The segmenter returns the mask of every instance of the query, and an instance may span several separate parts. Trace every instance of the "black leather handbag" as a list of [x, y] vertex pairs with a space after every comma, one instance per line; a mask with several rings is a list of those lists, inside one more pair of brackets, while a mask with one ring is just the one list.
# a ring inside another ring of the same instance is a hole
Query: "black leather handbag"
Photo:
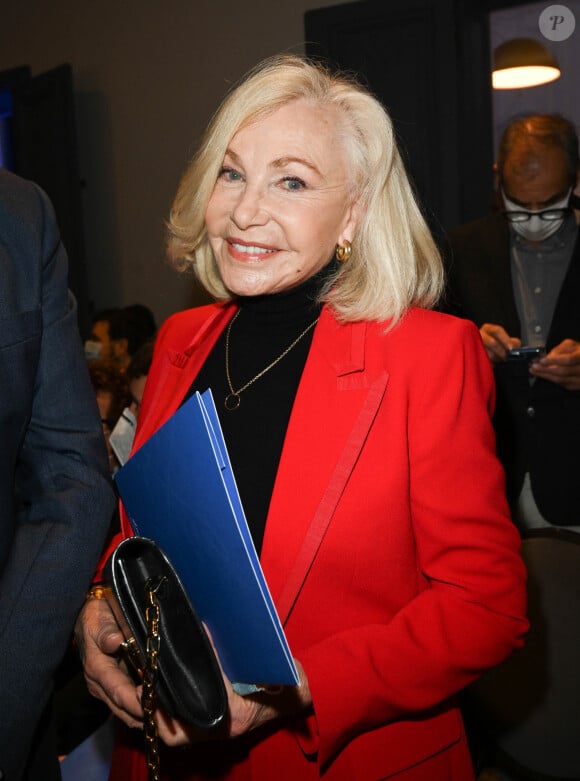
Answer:
[[220, 669], [205, 629], [186, 593], [179, 577], [167, 557], [155, 542], [147, 538], [135, 536], [124, 539], [116, 548], [107, 561], [104, 572], [107, 599], [125, 638], [124, 650], [141, 678], [149, 679], [159, 705], [168, 715], [205, 730], [213, 729], [223, 721], [227, 710], [227, 694]]

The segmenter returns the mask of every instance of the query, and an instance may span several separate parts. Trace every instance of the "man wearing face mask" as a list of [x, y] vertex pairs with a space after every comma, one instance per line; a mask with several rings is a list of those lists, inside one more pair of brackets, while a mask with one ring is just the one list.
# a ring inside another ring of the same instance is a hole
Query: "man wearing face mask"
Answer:
[[114, 353], [110, 333], [110, 328], [111, 320], [119, 310], [115, 307], [98, 311], [94, 314], [93, 319], [92, 330], [84, 344], [85, 357], [89, 360], [103, 359], [108, 360], [113, 359]]
[[453, 230], [448, 237], [448, 288], [445, 309], [477, 323], [485, 348], [495, 368], [497, 403], [494, 421], [499, 455], [506, 469], [507, 491], [515, 521], [522, 529], [550, 525], [560, 525], [580, 529], [580, 493], [576, 485], [580, 467], [580, 245], [579, 237], [580, 201], [573, 193], [579, 176], [578, 138], [573, 124], [558, 114], [525, 116], [509, 125], [503, 134], [495, 167], [499, 209], [495, 213]]

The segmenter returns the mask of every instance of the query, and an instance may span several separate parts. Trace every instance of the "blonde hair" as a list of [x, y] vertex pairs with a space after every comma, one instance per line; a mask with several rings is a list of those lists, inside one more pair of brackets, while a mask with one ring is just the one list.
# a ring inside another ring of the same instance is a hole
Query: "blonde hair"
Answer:
[[223, 284], [209, 243], [204, 220], [206, 209], [231, 139], [240, 129], [269, 115], [290, 101], [304, 99], [320, 106], [333, 108], [351, 172], [352, 198], [360, 204], [360, 222], [352, 243], [352, 255], [349, 261], [341, 265], [325, 287], [321, 295], [342, 321], [391, 319], [392, 326], [411, 305], [432, 307], [439, 297], [443, 282], [442, 265], [438, 251], [415, 198], [396, 144], [392, 123], [381, 103], [351, 77], [332, 73], [322, 65], [294, 55], [280, 55], [264, 61], [251, 71], [226, 97], [207, 128], [198, 151], [183, 175], [170, 213], [168, 254], [181, 269], [193, 268], [203, 286], [217, 299], [230, 299], [232, 295]]

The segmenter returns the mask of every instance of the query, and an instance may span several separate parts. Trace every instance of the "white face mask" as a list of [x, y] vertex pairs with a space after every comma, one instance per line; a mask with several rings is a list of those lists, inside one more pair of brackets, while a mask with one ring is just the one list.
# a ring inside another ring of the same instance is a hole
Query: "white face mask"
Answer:
[[87, 340], [84, 344], [84, 354], [86, 359], [89, 360], [99, 359], [101, 355], [101, 350], [102, 346], [101, 342], [91, 340]]
[[517, 233], [525, 239], [535, 242], [542, 242], [557, 231], [562, 225], [564, 221], [564, 215], [554, 220], [546, 220], [539, 216], [543, 213], [561, 209], [567, 209], [572, 189], [571, 187], [565, 197], [560, 201], [541, 211], [532, 211], [524, 209], [519, 205], [508, 199], [502, 190], [502, 196], [505, 208], [507, 212], [512, 212], [525, 213], [531, 216], [528, 220], [520, 222], [514, 221], [510, 221], [510, 225], [514, 230]]
[[113, 429], [109, 437], [109, 443], [119, 462], [122, 466], [128, 460], [132, 446], [137, 422], [134, 414], [129, 408], [125, 408]]

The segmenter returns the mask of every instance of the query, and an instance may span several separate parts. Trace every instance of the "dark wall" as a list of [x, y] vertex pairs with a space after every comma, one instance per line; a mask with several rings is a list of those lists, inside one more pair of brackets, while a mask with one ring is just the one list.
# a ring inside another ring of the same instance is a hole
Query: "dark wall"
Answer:
[[22, 177], [33, 180], [43, 188], [53, 203], [63, 242], [69, 258], [69, 286], [77, 299], [79, 323], [82, 332], [87, 334], [91, 321], [83, 229], [81, 179], [79, 165], [72, 70], [70, 65], [65, 64], [33, 78], [27, 66], [0, 75], [0, 84], [12, 94], [12, 115], [9, 120], [11, 154], [8, 167]]
[[490, 66], [489, 13], [500, 8], [515, 6], [522, 3], [478, 0], [406, 0], [405, 4], [392, 0], [371, 0], [310, 11], [305, 14], [307, 49], [310, 54], [324, 57], [362, 77], [385, 105], [394, 123], [399, 141], [428, 220], [436, 234], [488, 212], [492, 202], [493, 126]]

